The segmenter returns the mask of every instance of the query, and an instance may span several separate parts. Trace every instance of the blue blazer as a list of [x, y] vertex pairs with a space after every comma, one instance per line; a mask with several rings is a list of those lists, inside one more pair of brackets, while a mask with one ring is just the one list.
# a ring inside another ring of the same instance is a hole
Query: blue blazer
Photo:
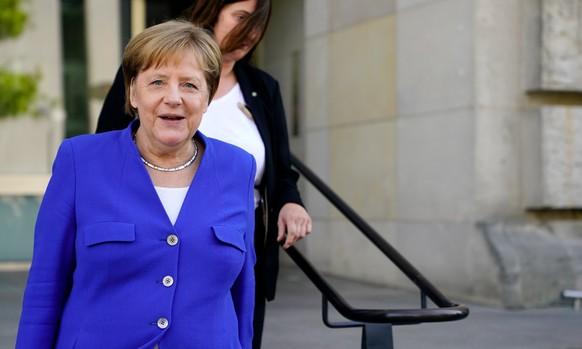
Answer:
[[237, 147], [206, 137], [200, 133], [195, 136], [206, 146], [200, 164], [174, 226], [168, 218], [132, 139], [131, 132], [138, 124], [134, 122], [124, 130], [71, 138], [62, 143], [53, 166], [53, 174], [42, 202], [36, 225], [33, 259], [25, 292], [16, 348], [153, 348], [157, 342], [161, 348], [251, 348], [254, 301], [254, 220], [253, 187], [255, 164], [252, 156]]
[[[298, 173], [292, 170], [287, 127], [282, 99], [278, 82], [267, 73], [251, 65], [245, 58], [236, 62], [234, 72], [240, 85], [247, 107], [252, 114], [265, 148], [265, 171], [260, 188], [264, 206], [264, 210], [267, 214], [267, 227], [262, 227], [259, 223], [255, 232], [256, 240], [265, 242], [255, 246], [258, 260], [256, 269], [257, 281], [257, 289], [269, 300], [273, 300], [275, 296], [279, 262], [279, 244], [276, 240], [278, 233], [277, 221], [280, 210], [285, 203], [294, 203], [304, 206], [297, 187]], [[106, 97], [98, 121], [96, 133], [124, 129], [134, 118], [125, 113], [125, 86], [121, 66], [117, 72], [113, 84]]]

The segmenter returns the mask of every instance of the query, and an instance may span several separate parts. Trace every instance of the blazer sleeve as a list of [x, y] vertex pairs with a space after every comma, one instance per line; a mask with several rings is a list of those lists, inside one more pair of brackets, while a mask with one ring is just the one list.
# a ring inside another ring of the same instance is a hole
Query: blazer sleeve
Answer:
[[247, 251], [243, 267], [231, 289], [232, 296], [238, 319], [239, 333], [239, 338], [242, 348], [252, 349], [253, 327], [253, 322], [255, 295], [255, 280], [254, 269], [256, 258], [254, 247], [254, 228], [255, 224], [254, 219], [254, 181], [256, 166], [254, 159], [251, 157], [251, 169], [247, 184], [247, 224], [245, 234], [245, 246]]
[[273, 129], [271, 139], [273, 143], [273, 148], [275, 160], [275, 164], [277, 174], [274, 206], [278, 212], [285, 203], [295, 203], [303, 206], [299, 191], [297, 187], [297, 183], [299, 176], [297, 172], [292, 169], [288, 133], [283, 103], [278, 82], [273, 80], [271, 90], [273, 116], [272, 125]]
[[53, 165], [53, 173], [42, 201], [36, 223], [34, 241], [33, 258], [24, 295], [21, 318], [18, 331], [16, 349], [32, 349], [53, 348], [57, 335], [62, 311], [70, 290], [75, 263], [75, 233], [76, 229], [75, 206], [75, 171], [71, 143], [65, 140], [60, 147]]
[[98, 120], [96, 132], [97, 133], [105, 132], [115, 130], [120, 130], [126, 128], [133, 119], [131, 116], [125, 113], [125, 86], [122, 69], [123, 68], [119, 67], [112, 85], [104, 101]]

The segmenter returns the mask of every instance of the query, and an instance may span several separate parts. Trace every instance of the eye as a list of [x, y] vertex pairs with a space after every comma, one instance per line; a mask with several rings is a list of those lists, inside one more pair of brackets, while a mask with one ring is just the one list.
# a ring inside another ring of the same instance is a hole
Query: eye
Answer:
[[162, 86], [164, 84], [162, 80], [155, 80], [151, 82], [150, 85], [157, 86]]
[[184, 87], [185, 87], [189, 89], [191, 89], [198, 90], [198, 86], [192, 83], [186, 82], [188, 83], [184, 83]]
[[239, 22], [241, 22], [246, 19], [249, 15], [248, 13], [244, 12], [234, 13], [235, 19]]

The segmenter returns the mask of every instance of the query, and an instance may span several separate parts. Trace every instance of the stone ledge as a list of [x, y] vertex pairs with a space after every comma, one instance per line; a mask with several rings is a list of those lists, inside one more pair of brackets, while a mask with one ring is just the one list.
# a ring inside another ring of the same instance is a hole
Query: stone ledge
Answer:
[[577, 312], [580, 308], [580, 306], [582, 298], [582, 291], [578, 290], [564, 290], [561, 295], [565, 298], [569, 298], [574, 299], [574, 308]]
[[0, 196], [40, 196], [44, 195], [50, 176], [49, 174], [0, 174]]
[[[519, 222], [494, 221], [478, 223], [478, 227], [483, 232], [493, 256], [496, 260], [499, 268], [498, 273], [503, 307], [510, 309], [517, 309], [561, 304], [562, 290], [576, 287], [582, 280], [582, 270], [579, 266], [582, 261], [582, 241], [578, 238], [564, 234], [565, 227], [560, 227], [548, 222]], [[570, 228], [576, 231], [576, 226]]]
[[30, 268], [30, 262], [1, 262], [0, 260], [0, 272], [15, 272], [28, 271]]

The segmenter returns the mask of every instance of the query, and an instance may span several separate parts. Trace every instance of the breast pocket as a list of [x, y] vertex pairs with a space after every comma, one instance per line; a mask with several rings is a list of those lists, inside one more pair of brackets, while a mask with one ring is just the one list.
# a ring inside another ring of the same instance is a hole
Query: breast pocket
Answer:
[[127, 269], [134, 261], [131, 259], [136, 257], [136, 237], [134, 224], [118, 222], [101, 222], [81, 229], [78, 238], [77, 249], [76, 251], [77, 255], [78, 273], [86, 272], [91, 274], [91, 270], [110, 270], [117, 273]]
[[110, 242], [131, 242], [135, 240], [135, 224], [118, 222], [101, 222], [87, 227], [84, 231], [84, 245], [87, 247]]
[[240, 271], [244, 263], [245, 255], [247, 251], [245, 243], [244, 234], [241, 230], [233, 226], [217, 225], [219, 226], [212, 226], [212, 229], [218, 241], [217, 261], [225, 268], [226, 275], [233, 280]]
[[246, 248], [244, 238], [244, 234], [240, 230], [235, 227], [231, 226], [216, 225], [212, 227], [216, 237], [221, 241], [221, 242], [237, 248], [239, 250], [246, 253]]

